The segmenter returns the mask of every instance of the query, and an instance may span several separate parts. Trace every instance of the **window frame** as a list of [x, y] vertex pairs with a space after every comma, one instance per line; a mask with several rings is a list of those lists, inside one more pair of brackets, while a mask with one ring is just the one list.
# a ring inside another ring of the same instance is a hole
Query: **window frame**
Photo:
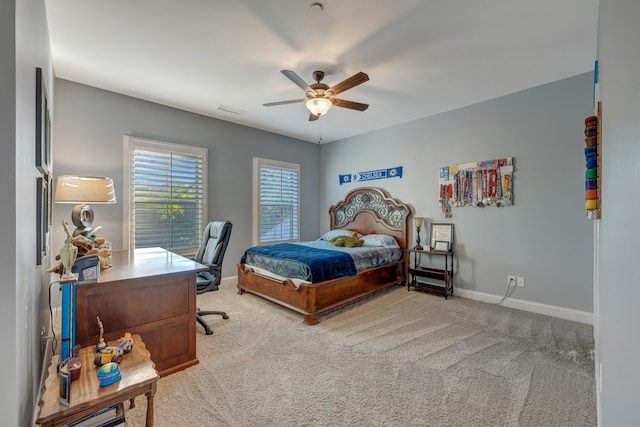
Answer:
[[146, 149], [162, 151], [170, 151], [185, 155], [198, 156], [202, 159], [202, 197], [201, 201], [202, 223], [200, 228], [201, 232], [196, 234], [197, 238], [197, 243], [195, 247], [173, 249], [169, 249], [173, 252], [185, 256], [191, 256], [195, 255], [200, 243], [202, 236], [202, 232], [208, 220], [208, 149], [206, 148], [186, 145], [157, 140], [149, 139], [128, 135], [124, 135], [123, 166], [123, 249], [128, 250], [135, 249], [135, 241], [131, 220], [132, 215], [131, 208], [134, 204], [133, 198], [132, 183], [133, 171], [131, 157], [133, 153], [137, 149]]
[[[300, 242], [300, 224], [301, 220], [300, 216], [301, 196], [300, 192], [301, 180], [301, 168], [300, 164], [274, 160], [264, 158], [254, 157], [253, 160], [253, 207], [252, 230], [252, 237], [253, 245], [256, 246], [279, 243], [296, 242]], [[260, 241], [260, 196], [261, 180], [260, 172], [262, 166], [291, 170], [296, 172], [298, 176], [297, 189], [297, 201], [296, 212], [297, 220], [296, 237], [295, 239], [267, 241], [263, 242]]]

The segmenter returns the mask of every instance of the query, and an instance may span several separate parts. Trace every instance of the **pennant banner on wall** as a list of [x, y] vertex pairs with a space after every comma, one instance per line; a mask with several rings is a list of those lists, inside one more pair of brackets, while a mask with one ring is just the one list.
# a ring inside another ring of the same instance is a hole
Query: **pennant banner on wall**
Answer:
[[393, 178], [402, 178], [402, 172], [403, 166], [398, 167], [361, 172], [350, 174], [339, 175], [340, 185], [347, 183], [365, 181], [382, 179]]

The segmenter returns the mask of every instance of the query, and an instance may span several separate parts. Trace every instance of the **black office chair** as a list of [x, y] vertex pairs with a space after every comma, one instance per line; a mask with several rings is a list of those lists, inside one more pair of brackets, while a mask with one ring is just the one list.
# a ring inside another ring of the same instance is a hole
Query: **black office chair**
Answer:
[[[198, 250], [194, 259], [198, 263], [204, 264], [209, 266], [209, 270], [198, 272], [196, 280], [197, 294], [218, 290], [222, 275], [221, 273], [223, 258], [230, 239], [232, 227], [232, 223], [228, 221], [211, 221], [205, 228], [201, 245]], [[206, 334], [210, 336], [213, 332], [201, 316], [210, 315], [220, 315], [224, 319], [228, 319], [228, 315], [222, 311], [202, 311], [197, 307], [196, 316], [197, 322], [204, 327]]]

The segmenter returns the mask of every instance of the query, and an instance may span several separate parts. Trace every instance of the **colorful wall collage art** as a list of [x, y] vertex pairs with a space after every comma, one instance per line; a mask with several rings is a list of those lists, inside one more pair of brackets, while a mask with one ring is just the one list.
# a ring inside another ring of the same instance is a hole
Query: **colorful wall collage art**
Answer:
[[439, 204], [441, 208], [441, 216], [445, 218], [451, 217], [451, 207], [471, 206], [480, 207], [493, 206], [497, 207], [514, 205], [513, 172], [513, 158], [509, 158], [481, 161], [441, 167], [439, 179]]
[[601, 152], [601, 144], [599, 128], [599, 122], [601, 119], [601, 104], [598, 102], [598, 115], [589, 116], [585, 118], [585, 131], [584, 129], [586, 147], [584, 149], [586, 166], [585, 187], [585, 207], [588, 219], [601, 219], [601, 196], [600, 192], [601, 186], [600, 162]]

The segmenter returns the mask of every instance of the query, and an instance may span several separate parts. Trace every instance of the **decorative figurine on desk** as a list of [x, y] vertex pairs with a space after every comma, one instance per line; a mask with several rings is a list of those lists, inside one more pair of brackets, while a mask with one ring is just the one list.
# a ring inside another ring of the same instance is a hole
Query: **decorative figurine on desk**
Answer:
[[109, 261], [109, 259], [111, 256], [111, 252], [109, 248], [105, 247], [98, 249], [98, 257], [101, 269], [101, 270], [110, 268], [112, 266]]
[[100, 334], [99, 338], [99, 342], [96, 345], [96, 351], [99, 352], [105, 348], [107, 347], [107, 343], [105, 341], [103, 337], [104, 331], [103, 325], [99, 317], [97, 315], [97, 321], [99, 328]]
[[60, 249], [60, 259], [62, 263], [64, 269], [64, 273], [61, 277], [61, 280], [75, 280], [76, 278], [75, 274], [72, 272], [72, 268], [76, 259], [77, 255], [78, 249], [72, 242], [72, 237], [70, 232], [68, 228], [68, 223], [62, 220], [62, 224], [67, 237], [65, 245]]
[[[65, 247], [61, 250], [59, 255], [56, 255], [55, 259], [62, 261], [63, 253], [68, 248], [69, 242], [76, 247], [76, 264], [72, 264], [72, 270], [75, 266], [79, 282], [88, 279], [84, 278], [85, 272], [90, 275], [92, 274], [96, 281], [100, 274], [93, 271], [85, 271], [92, 269], [95, 261], [96, 268], [103, 270], [111, 267], [111, 242], [106, 241], [103, 237], [96, 238], [95, 242], [82, 235], [78, 235], [69, 239], [67, 238]], [[63, 275], [65, 271], [63, 261], [46, 270], [48, 272]], [[77, 264], [84, 262], [81, 266]]]

